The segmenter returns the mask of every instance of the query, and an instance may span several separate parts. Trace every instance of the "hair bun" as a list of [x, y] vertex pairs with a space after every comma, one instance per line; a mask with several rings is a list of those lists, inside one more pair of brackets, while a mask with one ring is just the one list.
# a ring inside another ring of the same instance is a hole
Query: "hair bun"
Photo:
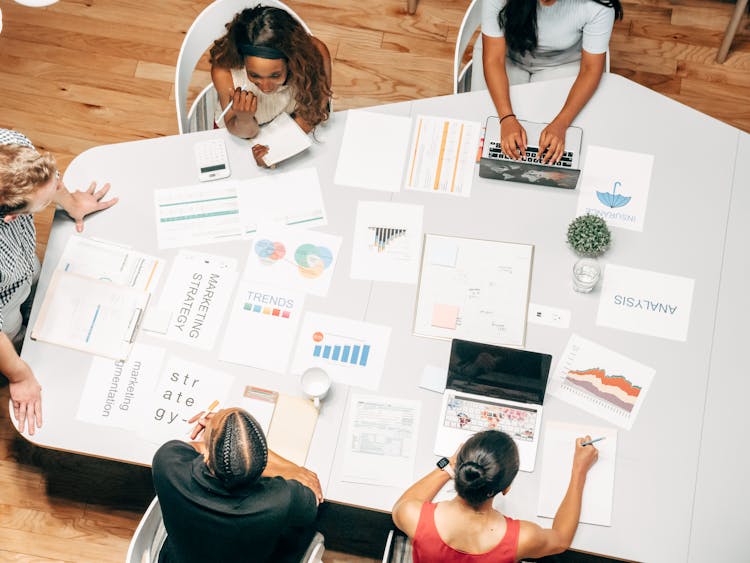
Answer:
[[483, 483], [485, 475], [485, 469], [474, 461], [466, 461], [461, 464], [458, 469], [457, 475], [467, 486], [472, 487], [481, 486]]

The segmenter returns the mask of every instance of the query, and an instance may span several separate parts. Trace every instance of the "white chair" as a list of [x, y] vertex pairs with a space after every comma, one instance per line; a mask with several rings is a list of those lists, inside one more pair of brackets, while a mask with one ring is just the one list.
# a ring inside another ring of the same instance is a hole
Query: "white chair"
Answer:
[[152, 501], [141, 520], [131, 540], [126, 557], [126, 563], [156, 563], [162, 546], [167, 536], [163, 521], [160, 505], [157, 496]]
[[[483, 71], [482, 60], [482, 37], [481, 32], [477, 38], [473, 50], [472, 58], [461, 69], [461, 63], [468, 45], [474, 34], [481, 25], [481, 9], [482, 0], [473, 0], [466, 11], [458, 32], [454, 57], [454, 94], [470, 91], [474, 89], [486, 88]], [[610, 53], [608, 48], [606, 53], [605, 64], [605, 72], [610, 72]]]
[[176, 66], [175, 83], [175, 99], [179, 130], [180, 134], [213, 128], [213, 120], [216, 101], [215, 91], [212, 84], [207, 85], [194, 101], [189, 111], [187, 109], [187, 99], [188, 89], [195, 66], [212, 43], [226, 32], [226, 25], [236, 14], [244, 9], [258, 4], [283, 9], [299, 21], [303, 28], [310, 34], [309, 28], [299, 16], [283, 2], [276, 0], [216, 0], [205, 8], [197, 17], [187, 32], [182, 45]]
[[[159, 557], [159, 553], [167, 537], [167, 533], [164, 524], [158, 497], [155, 497], [150, 504], [140, 522], [131, 540], [126, 557], [126, 563], [156, 563]], [[316, 532], [304, 555], [299, 563], [321, 563], [325, 550], [324, 537], [321, 533]]]

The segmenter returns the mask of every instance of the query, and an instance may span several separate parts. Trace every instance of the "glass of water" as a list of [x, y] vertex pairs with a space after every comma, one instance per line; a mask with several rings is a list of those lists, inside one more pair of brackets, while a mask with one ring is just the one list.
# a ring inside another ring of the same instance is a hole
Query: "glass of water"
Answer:
[[592, 258], [581, 258], [573, 265], [573, 289], [578, 292], [584, 293], [588, 293], [592, 291], [598, 282], [601, 276], [601, 269], [597, 261]]

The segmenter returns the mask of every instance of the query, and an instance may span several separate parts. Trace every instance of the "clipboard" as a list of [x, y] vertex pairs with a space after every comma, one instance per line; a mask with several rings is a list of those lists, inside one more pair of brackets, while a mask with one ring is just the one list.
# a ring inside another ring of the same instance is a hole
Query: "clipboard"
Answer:
[[151, 295], [146, 291], [90, 278], [78, 274], [57, 270], [53, 274], [38, 316], [31, 332], [32, 339], [51, 343], [120, 361], [127, 359], [135, 339]]

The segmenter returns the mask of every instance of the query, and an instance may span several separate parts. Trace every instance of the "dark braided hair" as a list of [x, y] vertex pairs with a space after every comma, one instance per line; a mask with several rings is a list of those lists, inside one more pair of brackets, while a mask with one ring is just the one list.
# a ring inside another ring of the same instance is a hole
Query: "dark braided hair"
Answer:
[[268, 455], [266, 439], [259, 424], [254, 417], [244, 410], [239, 408], [224, 409], [211, 419], [205, 439], [208, 454], [207, 465], [210, 470], [229, 490], [251, 484], [259, 478], [266, 467]]
[[[537, 0], [508, 0], [506, 4], [498, 14], [498, 20], [500, 27], [504, 32], [506, 43], [510, 50], [521, 55], [534, 51], [538, 45], [537, 20]], [[615, 19], [623, 19], [623, 10], [620, 0], [591, 0], [597, 3], [615, 10]]]
[[489, 498], [493, 497], [508, 487], [516, 476], [519, 468], [519, 459], [517, 446], [510, 436], [503, 432], [495, 430], [488, 430], [476, 434], [467, 440], [458, 453], [456, 461], [456, 467], [455, 488], [458, 495], [474, 508], [478, 507]]

